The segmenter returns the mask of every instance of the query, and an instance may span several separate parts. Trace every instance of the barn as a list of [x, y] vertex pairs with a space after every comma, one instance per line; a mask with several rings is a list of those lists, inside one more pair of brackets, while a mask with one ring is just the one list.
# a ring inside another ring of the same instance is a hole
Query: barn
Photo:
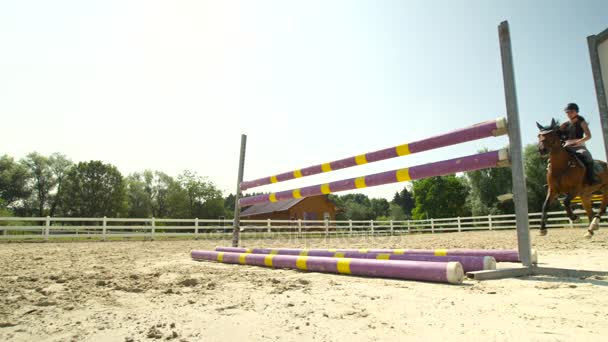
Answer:
[[329, 200], [327, 196], [317, 196], [274, 202], [255, 204], [244, 209], [241, 213], [240, 217], [246, 219], [260, 219], [283, 220], [296, 220], [300, 219], [305, 220], [335, 220], [337, 208], [333, 202]]

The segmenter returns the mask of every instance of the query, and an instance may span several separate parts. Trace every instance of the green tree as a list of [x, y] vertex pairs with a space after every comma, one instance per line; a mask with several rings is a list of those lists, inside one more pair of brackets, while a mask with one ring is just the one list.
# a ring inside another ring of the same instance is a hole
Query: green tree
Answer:
[[27, 168], [31, 176], [31, 184], [29, 185], [32, 190], [32, 196], [29, 200], [28, 207], [36, 208], [32, 214], [42, 218], [46, 214], [45, 210], [48, 206], [51, 194], [51, 190], [55, 188], [56, 182], [51, 165], [50, 159], [36, 152], [32, 152], [20, 161], [25, 168]]
[[438, 218], [464, 216], [469, 214], [465, 204], [465, 200], [469, 191], [465, 181], [453, 175], [447, 176], [433, 177], [416, 181], [413, 182], [413, 191], [416, 202], [416, 206], [412, 214], [414, 219]]
[[100, 161], [91, 161], [87, 162], [81, 162], [71, 168], [68, 172], [64, 181], [60, 195], [61, 207], [64, 215], [74, 217], [100, 217], [105, 216], [112, 217], [116, 217], [124, 213], [126, 206], [126, 198], [124, 182], [121, 174], [115, 166], [109, 164], [105, 164]]
[[373, 215], [373, 219], [380, 217], [384, 217], [389, 216], [390, 211], [390, 207], [389, 203], [386, 199], [382, 198], [373, 198], [370, 200], [372, 215]]
[[149, 194], [146, 190], [146, 183], [144, 180], [144, 176], [140, 173], [134, 173], [125, 178], [125, 184], [127, 200], [127, 216], [137, 218], [152, 216], [152, 206]]
[[[471, 210], [473, 216], [493, 214], [495, 215], [499, 214], [514, 213], [513, 203], [511, 201], [504, 203], [499, 202], [497, 198], [500, 195], [512, 192], [512, 174], [510, 168], [505, 167], [503, 168], [491, 168], [466, 172], [465, 174], [470, 188], [470, 192], [467, 199], [467, 203]], [[479, 152], [486, 152], [489, 150], [485, 149]]]
[[73, 165], [72, 161], [68, 159], [65, 155], [59, 153], [55, 153], [50, 156], [49, 161], [50, 162], [49, 166], [53, 175], [54, 179], [55, 189], [54, 193], [50, 196], [49, 200], [50, 204], [50, 216], [55, 216], [58, 208], [59, 202], [59, 198], [58, 194], [60, 193], [66, 176], [68, 171]]
[[390, 203], [390, 219], [395, 220], [404, 220], [408, 219], [408, 218], [403, 211], [402, 207], [394, 203]]
[[412, 214], [412, 210], [414, 209], [415, 205], [415, 200], [408, 188], [404, 187], [400, 192], [396, 192], [391, 202], [401, 207], [403, 212], [407, 218], [411, 218]]
[[32, 177], [25, 166], [15, 162], [13, 158], [7, 155], [3, 155], [0, 159], [0, 199], [3, 201], [6, 208], [17, 207], [29, 198], [31, 194], [31, 190], [28, 187], [28, 183]]

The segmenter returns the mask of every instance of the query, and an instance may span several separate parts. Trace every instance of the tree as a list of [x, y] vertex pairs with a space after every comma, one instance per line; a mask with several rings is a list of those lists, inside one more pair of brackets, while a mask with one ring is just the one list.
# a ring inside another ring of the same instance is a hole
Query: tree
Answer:
[[420, 219], [465, 216], [468, 214], [465, 201], [469, 191], [465, 181], [453, 175], [448, 176], [433, 177], [416, 181], [413, 182], [413, 191], [416, 202], [416, 206], [412, 213], [414, 219]]
[[385, 217], [389, 215], [390, 211], [390, 207], [389, 203], [386, 199], [382, 198], [373, 198], [370, 200], [372, 215], [373, 215], [373, 219], [380, 217]]
[[[512, 177], [511, 168], [491, 168], [467, 172], [465, 173], [468, 184], [471, 190], [467, 199], [467, 202], [474, 216], [493, 214], [505, 214], [514, 212], [513, 204], [511, 201], [504, 203], [499, 202], [497, 198], [500, 195], [512, 192]], [[486, 152], [486, 149], [479, 152]]]
[[49, 199], [50, 205], [50, 216], [55, 216], [59, 203], [59, 197], [58, 195], [61, 191], [63, 184], [65, 178], [69, 170], [73, 165], [72, 161], [68, 159], [65, 155], [59, 153], [55, 153], [50, 156], [49, 161], [50, 162], [49, 166], [54, 177], [55, 189], [54, 194], [51, 195]]
[[412, 210], [414, 209], [415, 205], [415, 200], [408, 188], [404, 187], [400, 192], [396, 192], [392, 201], [391, 202], [401, 207], [403, 212], [407, 218], [411, 218], [412, 214]]
[[146, 190], [146, 183], [142, 174], [140, 173], [134, 173], [125, 178], [125, 183], [128, 209], [126, 214], [130, 217], [150, 217], [152, 214], [152, 208], [151, 201], [149, 194]]
[[25, 157], [21, 162], [24, 167], [28, 169], [31, 176], [31, 182], [30, 186], [33, 195], [30, 200], [31, 204], [27, 206], [36, 208], [36, 212], [34, 214], [40, 217], [45, 216], [45, 209], [48, 205], [51, 190], [55, 187], [56, 181], [51, 168], [51, 163], [50, 159], [36, 152], [32, 152]]
[[31, 191], [28, 186], [31, 176], [26, 168], [22, 165], [15, 162], [13, 158], [6, 155], [0, 157], [0, 198], [4, 203], [5, 208], [9, 208], [17, 206], [29, 198]]
[[395, 220], [404, 220], [408, 219], [403, 211], [402, 207], [394, 203], [390, 203], [390, 219]]
[[90, 161], [88, 162], [81, 162], [71, 168], [66, 175], [60, 194], [61, 207], [63, 212], [66, 216], [77, 217], [100, 217], [105, 216], [112, 217], [116, 217], [124, 213], [126, 206], [126, 197], [123, 177], [115, 166], [109, 164], [105, 164], [100, 161]]

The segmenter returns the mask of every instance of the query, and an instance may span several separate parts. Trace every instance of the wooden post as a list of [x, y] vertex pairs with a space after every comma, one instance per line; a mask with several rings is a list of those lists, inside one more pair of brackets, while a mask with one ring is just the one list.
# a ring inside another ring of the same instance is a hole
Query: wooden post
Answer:
[[490, 231], [493, 230], [492, 219], [491, 215], [488, 215], [488, 219], [489, 229]]
[[247, 137], [244, 133], [241, 136], [241, 142], [239, 162], [239, 166], [237, 180], [237, 188], [235, 196], [235, 200], [234, 221], [232, 245], [234, 247], [238, 247], [239, 243], [240, 223], [240, 206], [239, 202], [241, 195], [241, 191], [240, 186], [243, 181], [244, 167], [245, 159], [246, 143]]
[[394, 229], [393, 223], [393, 220], [390, 220], [390, 234], [392, 237]]
[[103, 217], [102, 226], [102, 241], [106, 241], [107, 237], [107, 217], [105, 216]]
[[375, 231], [374, 228], [374, 221], [372, 220], [370, 220], [370, 224], [371, 234], [373, 236]]
[[523, 265], [528, 266], [532, 266], [531, 253], [531, 247], [529, 229], [527, 195], [523, 162], [522, 145], [514, 71], [509, 26], [508, 22], [504, 21], [498, 26], [501, 55], [504, 87], [507, 114], [510, 158], [512, 173], [512, 182], [515, 208], [519, 255]]
[[271, 220], [269, 219], [267, 219], [267, 232], [270, 233], [271, 233]]
[[349, 221], [349, 233], [352, 237], [352, 235], [353, 228], [352, 221], [351, 219], [347, 220]]
[[408, 218], [407, 223], [407, 231], [409, 235], [411, 232], [411, 228], [410, 221]]
[[459, 215], [457, 218], [458, 229], [458, 233], [459, 232], [463, 231], [461, 229], [461, 218]]
[[154, 240], [155, 228], [155, 219], [153, 216], [151, 219], [151, 240]]
[[431, 225], [431, 233], [434, 233], [434, 219], [432, 218], [430, 219]]
[[198, 238], [199, 226], [199, 219], [197, 218], [195, 218], [195, 240], [199, 239]]
[[46, 216], [45, 224], [44, 235], [44, 240], [47, 241], [48, 241], [50, 233], [50, 216]]

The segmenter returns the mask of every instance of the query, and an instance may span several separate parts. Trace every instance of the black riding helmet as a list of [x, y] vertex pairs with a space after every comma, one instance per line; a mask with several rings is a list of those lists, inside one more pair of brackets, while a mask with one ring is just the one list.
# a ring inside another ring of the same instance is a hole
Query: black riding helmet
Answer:
[[568, 103], [564, 110], [566, 111], [570, 110], [574, 110], [577, 114], [579, 112], [579, 108], [577, 104], [575, 103]]

